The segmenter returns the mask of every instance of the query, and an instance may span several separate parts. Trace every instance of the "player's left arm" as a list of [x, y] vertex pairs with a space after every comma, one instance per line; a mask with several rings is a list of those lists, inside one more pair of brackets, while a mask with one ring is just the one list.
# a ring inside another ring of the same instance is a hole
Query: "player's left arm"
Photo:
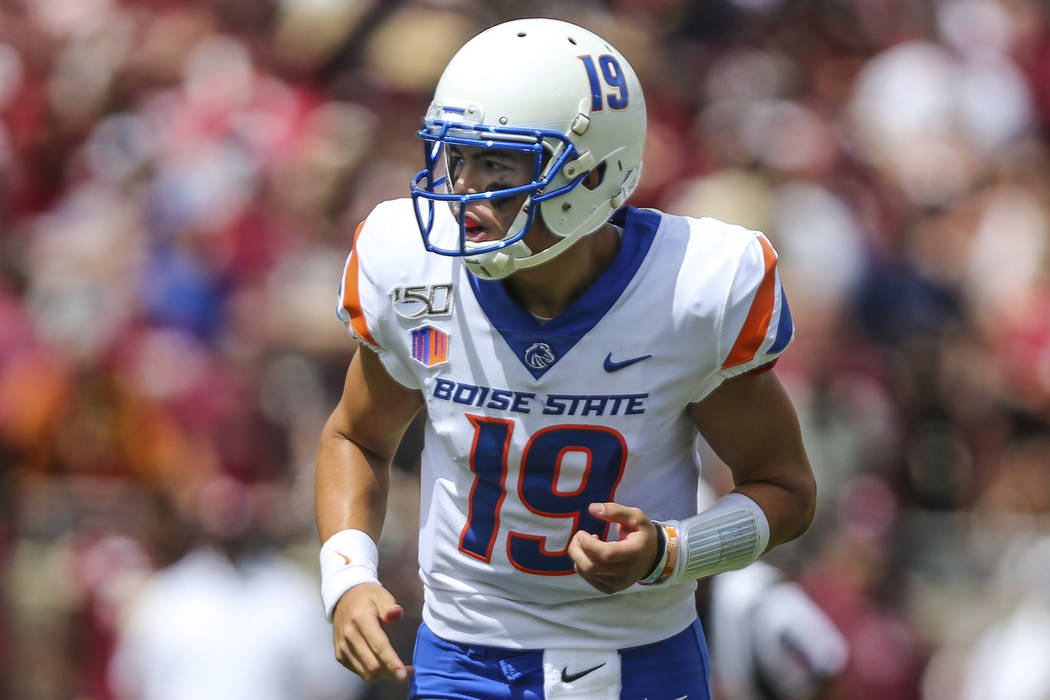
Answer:
[[722, 500], [714, 508], [680, 522], [654, 523], [642, 509], [615, 503], [590, 504], [590, 514], [616, 524], [619, 536], [610, 542], [581, 530], [570, 540], [569, 551], [578, 574], [599, 591], [611, 594], [641, 581], [649, 584], [694, 579], [744, 566], [772, 547], [795, 538], [804, 532], [812, 520], [815, 502], [815, 480], [804, 448], [796, 412], [782, 384], [772, 371], [759, 371], [728, 379], [704, 399], [687, 407], [693, 422], [711, 446], [733, 471], [736, 495]]
[[797, 414], [785, 389], [774, 371], [759, 371], [745, 374], [725, 381], [703, 400], [689, 405], [688, 411], [695, 425], [713, 450], [731, 469], [735, 485], [733, 491], [748, 497], [760, 507], [768, 521], [769, 529], [768, 549], [796, 538], [807, 529], [813, 518], [816, 498], [816, 483], [803, 442]]

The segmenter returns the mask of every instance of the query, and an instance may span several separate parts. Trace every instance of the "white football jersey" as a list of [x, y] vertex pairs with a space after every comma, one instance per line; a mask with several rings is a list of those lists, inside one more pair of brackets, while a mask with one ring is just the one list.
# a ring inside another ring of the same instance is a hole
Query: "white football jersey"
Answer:
[[[776, 254], [762, 234], [708, 218], [692, 219], [627, 207], [612, 219], [622, 228], [622, 246], [614, 263], [560, 316], [542, 323], [516, 304], [499, 281], [481, 281], [468, 272], [462, 259], [427, 253], [422, 246], [410, 199], [381, 203], [358, 228], [342, 282], [338, 315], [361, 341], [374, 348], [393, 379], [424, 394], [428, 418], [422, 462], [420, 570], [425, 592], [424, 620], [438, 636], [459, 642], [519, 648], [619, 648], [650, 643], [680, 632], [695, 619], [694, 584], [636, 586], [612, 595], [601, 594], [576, 574], [566, 548], [577, 528], [615, 538], [615, 528], [587, 513], [588, 503], [610, 501], [641, 508], [653, 519], [682, 519], [695, 514], [699, 466], [694, 447], [696, 431], [685, 409], [714, 390], [723, 380], [773, 362], [793, 338], [793, 325], [776, 269]], [[459, 233], [452, 216], [442, 206], [431, 238], [446, 244]]]

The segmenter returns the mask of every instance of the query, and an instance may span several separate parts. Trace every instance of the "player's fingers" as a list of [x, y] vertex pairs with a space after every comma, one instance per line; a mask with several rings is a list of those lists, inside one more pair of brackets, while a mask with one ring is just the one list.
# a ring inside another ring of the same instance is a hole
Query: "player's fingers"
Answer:
[[596, 535], [582, 530], [576, 532], [570, 540], [569, 551], [571, 557], [574, 550], [579, 556], [573, 556], [574, 561], [586, 571], [590, 571], [607, 563], [610, 547], [613, 543], [603, 541]]
[[[382, 646], [368, 639], [364, 634], [356, 633], [349, 637], [352, 645], [349, 657], [351, 663], [347, 665], [365, 680], [370, 682], [380, 678], [407, 677], [407, 670], [404, 676], [397, 676], [397, 669], [404, 669], [404, 665], [383, 657]], [[373, 648], [374, 645], [380, 647], [379, 651]]]
[[604, 541], [592, 534], [582, 531], [578, 531], [570, 543], [570, 555], [573, 544], [577, 545], [581, 553], [593, 564], [593, 568], [600, 568], [604, 566], [617, 565], [632, 561], [637, 556], [638, 544], [634, 542], [625, 540], [611, 541]]
[[384, 624], [391, 624], [400, 621], [403, 615], [403, 608], [399, 604], [393, 603], [384, 609], [380, 608], [382, 611], [380, 618]]
[[588, 554], [584, 553], [580, 543], [594, 536], [587, 533], [579, 533], [570, 541], [569, 552], [574, 561], [576, 572], [590, 585], [602, 593], [610, 594], [623, 589], [633, 584], [634, 580], [628, 568], [623, 565], [611, 565], [592, 558]]
[[333, 626], [337, 655], [340, 662], [368, 681], [383, 677], [406, 678], [411, 671], [403, 662], [394, 650], [382, 625], [396, 622], [403, 617], [403, 609], [388, 590], [378, 585], [364, 584], [353, 588], [345, 594], [336, 607]]
[[583, 547], [582, 542], [588, 538], [594, 536], [582, 531], [578, 531], [569, 539], [568, 554], [573, 561], [577, 572], [583, 574], [591, 572], [595, 567], [596, 563], [594, 559], [586, 553]]
[[383, 658], [382, 654], [373, 649], [372, 644], [364, 635], [357, 635], [353, 649], [353, 660], [360, 670], [354, 669], [365, 680], [370, 682], [382, 678], [402, 678], [407, 677], [407, 672], [403, 677], [397, 675], [395, 670], [391, 668], [387, 659]]
[[390, 675], [399, 680], [406, 680], [412, 670], [401, 659], [390, 644], [386, 644], [379, 649], [372, 649], [382, 666], [380, 673], [383, 675]]
[[401, 617], [402, 611], [401, 607], [395, 603], [383, 608], [376, 607], [374, 615], [363, 617], [359, 622], [359, 627], [370, 650], [378, 662], [379, 667], [377, 672], [382, 675], [389, 675], [402, 680], [408, 678], [408, 669], [394, 649], [379, 621], [395, 621]]
[[338, 625], [337, 643], [337, 659], [367, 681], [371, 681], [381, 677], [391, 677], [404, 678], [408, 676], [405, 666], [397, 656], [380, 624], [379, 610], [375, 605], [375, 599], [365, 601], [358, 601], [358, 606], [349, 609], [341, 624]]
[[[605, 546], [613, 543], [602, 542], [597, 536], [580, 530], [569, 542], [568, 552], [575, 565], [575, 571], [585, 578], [593, 577], [600, 578], [621, 578], [623, 568], [614, 561], [610, 561], [610, 553], [602, 551]], [[614, 560], [619, 555], [613, 555]]]
[[369, 645], [362, 635], [357, 629], [349, 628], [343, 632], [341, 641], [337, 641], [337, 658], [340, 662], [368, 683], [379, 677], [378, 672], [382, 667]]
[[581, 553], [593, 563], [597, 565], [606, 563], [608, 556], [615, 543], [611, 542], [606, 542], [591, 533], [583, 531], [578, 531], [572, 539], [573, 544], [579, 547]]
[[648, 519], [643, 510], [636, 507], [626, 506], [613, 502], [605, 502], [603, 503], [593, 503], [589, 505], [588, 510], [590, 514], [601, 519], [627, 526], [633, 530], [643, 526]]

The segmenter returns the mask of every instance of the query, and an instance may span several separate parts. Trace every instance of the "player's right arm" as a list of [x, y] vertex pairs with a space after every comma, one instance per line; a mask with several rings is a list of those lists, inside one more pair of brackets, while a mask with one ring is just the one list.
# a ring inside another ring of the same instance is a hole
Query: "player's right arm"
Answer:
[[[316, 518], [321, 542], [327, 542], [334, 534], [349, 530], [361, 531], [378, 543], [385, 517], [391, 462], [402, 435], [422, 404], [421, 394], [400, 384], [390, 376], [374, 352], [362, 344], [351, 361], [340, 400], [322, 429], [315, 473]], [[332, 617], [335, 652], [338, 660], [367, 681], [383, 677], [406, 678], [412, 670], [398, 657], [382, 627], [399, 619], [403, 611], [389, 591], [377, 583], [368, 582], [355, 585], [339, 598]]]

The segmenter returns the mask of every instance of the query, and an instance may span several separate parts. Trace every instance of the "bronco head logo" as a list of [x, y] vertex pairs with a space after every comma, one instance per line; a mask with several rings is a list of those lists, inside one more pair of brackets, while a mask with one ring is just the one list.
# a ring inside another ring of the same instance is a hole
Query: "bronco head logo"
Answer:
[[547, 368], [555, 362], [556, 358], [552, 349], [547, 343], [537, 342], [529, 346], [524, 353], [524, 360], [527, 365], [532, 368], [538, 370]]

